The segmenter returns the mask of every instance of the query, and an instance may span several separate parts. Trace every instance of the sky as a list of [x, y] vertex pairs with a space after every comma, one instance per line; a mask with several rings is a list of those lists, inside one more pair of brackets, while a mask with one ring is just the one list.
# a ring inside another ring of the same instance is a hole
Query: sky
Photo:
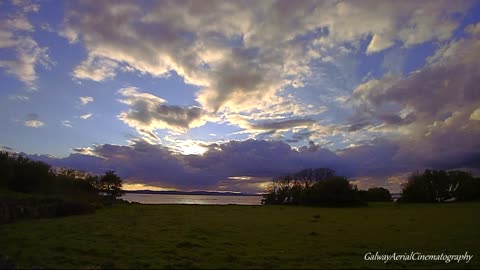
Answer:
[[0, 5], [0, 148], [4, 151], [21, 152], [55, 166], [73, 168], [97, 174], [112, 169], [125, 179], [125, 189], [194, 190], [263, 192], [273, 177], [307, 168], [328, 167], [347, 177], [360, 188], [382, 186], [396, 192], [411, 172], [426, 169], [461, 169], [477, 174], [480, 170], [480, 23], [480, 1], [301, 1], [205, 1], [56, 1], [2, 0]]

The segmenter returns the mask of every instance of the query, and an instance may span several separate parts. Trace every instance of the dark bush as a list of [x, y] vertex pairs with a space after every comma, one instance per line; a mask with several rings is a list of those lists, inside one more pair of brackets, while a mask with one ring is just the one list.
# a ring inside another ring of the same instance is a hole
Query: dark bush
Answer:
[[359, 195], [362, 201], [375, 202], [383, 202], [392, 201], [392, 197], [390, 191], [387, 189], [380, 187], [373, 187], [375, 188], [370, 188], [367, 190], [361, 190], [359, 191]]

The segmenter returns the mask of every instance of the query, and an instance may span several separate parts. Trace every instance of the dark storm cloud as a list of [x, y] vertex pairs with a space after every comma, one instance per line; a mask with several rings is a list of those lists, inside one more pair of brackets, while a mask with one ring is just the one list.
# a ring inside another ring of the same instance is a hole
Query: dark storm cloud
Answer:
[[[455, 112], [470, 114], [480, 106], [480, 92], [477, 87], [480, 83], [480, 63], [472, 60], [480, 56], [480, 43], [477, 39], [455, 41], [446, 45], [438, 50], [435, 55], [430, 58], [431, 63], [422, 69], [416, 71], [403, 78], [387, 75], [382, 80], [371, 80], [357, 87], [353, 94], [352, 101], [356, 106], [358, 115], [354, 119], [352, 126], [361, 126], [365, 119], [366, 115], [383, 123], [396, 126], [417, 123], [432, 124], [436, 121], [444, 121]], [[401, 115], [402, 109], [406, 111]], [[469, 121], [468, 117], [464, 121]]]
[[[66, 158], [60, 159], [44, 156], [31, 156], [47, 162], [55, 166], [65, 166], [100, 173], [108, 169], [115, 169], [121, 176], [133, 181], [165, 187], [173, 187], [181, 189], [216, 189], [220, 183], [227, 185], [230, 177], [247, 175], [262, 178], [266, 181], [271, 177], [312, 167], [327, 167], [335, 169], [340, 174], [351, 176], [359, 175], [376, 170], [384, 170], [389, 164], [393, 154], [391, 149], [382, 153], [383, 145], [370, 148], [366, 147], [354, 150], [347, 150], [340, 155], [336, 154], [313, 143], [297, 150], [292, 148], [284, 142], [247, 140], [242, 142], [235, 141], [213, 146], [201, 156], [175, 154], [167, 148], [139, 141], [130, 146], [122, 146], [105, 144], [93, 147], [89, 152], [98, 156], [93, 156], [85, 154], [73, 154]], [[77, 152], [86, 152], [81, 149], [77, 149]]]
[[355, 115], [351, 120], [350, 130], [355, 131], [364, 128], [374, 132], [379, 132], [383, 137], [388, 138], [393, 144], [398, 145], [398, 150], [395, 156], [396, 160], [404, 161], [411, 160], [423, 165], [440, 168], [451, 168], [469, 165], [480, 154], [480, 118], [476, 115], [480, 107], [480, 92], [477, 88], [480, 84], [480, 62], [473, 59], [480, 59], [480, 42], [477, 38], [453, 41], [443, 46], [429, 59], [429, 63], [425, 67], [410, 74], [404, 78], [388, 75], [380, 80], [371, 80], [357, 87], [354, 92], [351, 100], [356, 109]]
[[[211, 144], [203, 155], [183, 155], [161, 145], [153, 145], [143, 141], [137, 141], [128, 146], [123, 146], [107, 144], [93, 146], [92, 148], [76, 149], [76, 153], [62, 159], [55, 158], [48, 156], [30, 156], [33, 158], [42, 160], [55, 166], [68, 167], [99, 173], [109, 169], [114, 169], [129, 182], [188, 190], [199, 189], [217, 189], [221, 186], [225, 190], [234, 187], [238, 188], [243, 184], [250, 193], [256, 187], [258, 192], [263, 190], [260, 186], [262, 178], [266, 183], [272, 177], [297, 171], [306, 168], [328, 167], [334, 169], [340, 174], [355, 179], [370, 176], [377, 185], [384, 185], [389, 176], [399, 173], [404, 173], [427, 167], [436, 159], [415, 159], [414, 156], [402, 155], [402, 145], [383, 139], [378, 139], [364, 145], [347, 148], [335, 153], [312, 142], [307, 146], [296, 149], [281, 141], [262, 141], [256, 140], [232, 141], [221, 144]], [[480, 168], [475, 162], [479, 159], [478, 151], [476, 155], [467, 160], [455, 160], [441, 165], [448, 168], [454, 168], [468, 165]], [[247, 176], [254, 178], [256, 182], [234, 182], [230, 177]]]
[[399, 149], [399, 146], [385, 139], [377, 139], [369, 143], [344, 149], [338, 153], [339, 157], [343, 160], [344, 164], [351, 170], [350, 174], [357, 176], [378, 174], [383, 175], [394, 173], [394, 172], [407, 170], [411, 168], [411, 164], [406, 160], [396, 160], [395, 157]]
[[143, 183], [165, 187], [173, 187], [181, 189], [216, 189], [221, 181], [228, 181], [230, 177], [248, 175], [258, 177], [262, 177], [267, 181], [270, 177], [292, 172], [307, 167], [331, 167], [341, 171], [340, 159], [333, 153], [325, 149], [319, 149], [315, 151], [296, 151], [287, 144], [282, 142], [248, 140], [243, 142], [233, 141], [218, 145], [212, 145], [209, 150], [202, 155], [182, 155], [162, 146], [149, 144], [143, 141], [138, 141], [129, 146], [122, 146], [106, 144], [94, 146], [90, 149], [76, 149], [77, 153], [62, 159], [57, 159], [47, 156], [30, 156], [33, 158], [42, 160], [56, 166], [64, 166], [100, 173], [107, 169], [114, 169], [124, 178]]

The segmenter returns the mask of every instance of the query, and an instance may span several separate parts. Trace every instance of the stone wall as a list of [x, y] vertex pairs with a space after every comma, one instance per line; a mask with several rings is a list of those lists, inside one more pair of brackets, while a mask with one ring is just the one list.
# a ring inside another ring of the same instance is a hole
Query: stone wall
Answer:
[[66, 216], [71, 215], [93, 213], [95, 209], [95, 207], [87, 203], [79, 202], [71, 202], [58, 199], [43, 199], [41, 200], [33, 199], [28, 200], [14, 201], [0, 201], [0, 223], [7, 223], [22, 219], [35, 218], [46, 218]]

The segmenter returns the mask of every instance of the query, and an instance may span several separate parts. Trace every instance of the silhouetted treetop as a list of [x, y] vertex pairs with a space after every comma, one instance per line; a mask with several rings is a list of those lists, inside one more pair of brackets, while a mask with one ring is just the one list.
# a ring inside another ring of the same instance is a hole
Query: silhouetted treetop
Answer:
[[306, 169], [295, 173], [277, 177], [272, 180], [272, 184], [262, 201], [265, 204], [284, 204], [307, 205], [343, 205], [356, 204], [360, 202], [357, 188], [353, 185], [344, 177], [336, 176], [334, 170], [327, 168], [318, 168], [316, 169]]

